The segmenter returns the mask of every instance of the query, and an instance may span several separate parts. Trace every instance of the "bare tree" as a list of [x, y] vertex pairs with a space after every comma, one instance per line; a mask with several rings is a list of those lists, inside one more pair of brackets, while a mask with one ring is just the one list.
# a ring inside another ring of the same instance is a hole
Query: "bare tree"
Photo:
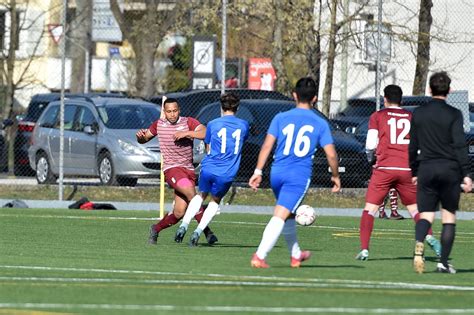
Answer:
[[158, 45], [166, 34], [171, 31], [179, 10], [179, 5], [172, 3], [168, 0], [149, 0], [141, 2], [134, 1], [129, 3], [135, 6], [128, 10], [121, 10], [117, 0], [110, 0], [110, 7], [124, 37], [130, 44], [133, 49], [135, 56], [134, 86], [130, 89], [130, 94], [149, 99], [155, 92], [156, 75], [155, 70], [155, 55]]
[[433, 21], [431, 11], [433, 4], [432, 0], [420, 0], [419, 20], [416, 62], [416, 66], [412, 94], [414, 95], [424, 95], [425, 93], [430, 61], [430, 40], [431, 42], [430, 34], [431, 26]]
[[273, 65], [277, 74], [275, 85], [277, 91], [284, 91], [287, 85], [284, 74], [285, 73], [283, 59], [283, 40], [284, 16], [284, 8], [283, 6], [284, 0], [273, 0], [273, 2], [275, 13], [275, 24], [272, 35], [273, 39], [273, 48], [272, 57]]

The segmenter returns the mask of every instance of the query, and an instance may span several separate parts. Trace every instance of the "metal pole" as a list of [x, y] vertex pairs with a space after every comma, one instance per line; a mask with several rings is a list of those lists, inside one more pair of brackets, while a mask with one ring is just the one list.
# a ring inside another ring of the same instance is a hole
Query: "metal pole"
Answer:
[[111, 64], [111, 59], [110, 48], [110, 44], [108, 50], [109, 50], [108, 55], [106, 61], [105, 77], [106, 81], [105, 83], [106, 87], [106, 92], [109, 93], [111, 92], [111, 70], [110, 72]]
[[68, 0], [63, 0], [63, 8], [62, 19], [61, 23], [63, 27], [63, 33], [61, 39], [61, 82], [60, 105], [60, 141], [59, 164], [59, 195], [58, 197], [61, 202], [63, 199], [63, 193], [64, 189], [63, 185], [64, 177], [64, 110], [65, 80], [65, 74], [66, 52], [66, 17], [68, 4]]
[[376, 54], [376, 77], [375, 88], [376, 106], [376, 110], [379, 110], [381, 106], [380, 101], [381, 74], [381, 58], [382, 26], [382, 0], [378, 0], [378, 11], [377, 34], [377, 47]]
[[225, 94], [225, 84], [226, 62], [226, 47], [227, 25], [227, 0], [222, 0], [222, 54], [221, 61], [222, 59], [221, 76], [221, 94]]
[[85, 51], [85, 68], [84, 89], [84, 93], [89, 93], [90, 79], [90, 53], [89, 49], [86, 48]]

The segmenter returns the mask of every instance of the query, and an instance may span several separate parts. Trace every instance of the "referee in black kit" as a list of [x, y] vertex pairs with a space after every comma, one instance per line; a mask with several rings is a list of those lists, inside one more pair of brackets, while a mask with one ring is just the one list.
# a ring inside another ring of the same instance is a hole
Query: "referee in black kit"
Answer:
[[[429, 84], [433, 99], [427, 104], [419, 107], [414, 111], [411, 122], [409, 152], [409, 159], [414, 183], [417, 184], [417, 202], [420, 213], [420, 219], [417, 223], [415, 232], [416, 242], [413, 263], [415, 272], [424, 273], [424, 241], [428, 231], [434, 220], [439, 202], [441, 206], [442, 229], [441, 238], [442, 249], [440, 261], [437, 265], [436, 271], [442, 273], [457, 273], [452, 265], [448, 264], [448, 260], [455, 238], [456, 214], [459, 204], [461, 189], [468, 193], [472, 190], [472, 181], [470, 177], [470, 166], [463, 127], [463, 119], [461, 111], [447, 104], [445, 99], [450, 91], [451, 80], [446, 72], [437, 72], [430, 77]], [[460, 184], [464, 184], [461, 188]]]

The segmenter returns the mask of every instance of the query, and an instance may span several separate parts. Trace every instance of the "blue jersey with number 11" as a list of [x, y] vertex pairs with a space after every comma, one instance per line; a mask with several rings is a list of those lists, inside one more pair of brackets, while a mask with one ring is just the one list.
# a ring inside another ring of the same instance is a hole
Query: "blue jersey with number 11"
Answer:
[[274, 161], [272, 165], [272, 171], [284, 171], [289, 169], [296, 170], [300, 170], [306, 174], [311, 173], [313, 156], [319, 146], [323, 147], [329, 144], [333, 144], [333, 140], [328, 123], [321, 117], [311, 110], [299, 108], [297, 108], [277, 114], [271, 122], [268, 132], [276, 138], [277, 145], [274, 156]]
[[232, 115], [228, 115], [215, 119], [208, 123], [204, 142], [210, 145], [210, 150], [208, 154], [202, 161], [202, 168], [211, 174], [233, 178], [236, 174], [239, 168], [241, 157], [241, 152], [243, 144], [247, 138], [249, 133], [249, 127], [248, 122]]

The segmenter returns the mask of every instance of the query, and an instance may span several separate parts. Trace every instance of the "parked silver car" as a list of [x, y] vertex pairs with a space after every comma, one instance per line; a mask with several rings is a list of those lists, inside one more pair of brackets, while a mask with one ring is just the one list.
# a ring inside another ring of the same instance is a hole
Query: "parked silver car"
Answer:
[[[154, 139], [145, 144], [140, 144], [136, 141], [135, 134], [138, 129], [149, 127], [152, 122], [159, 118], [161, 109], [155, 104], [136, 99], [99, 97], [90, 98], [86, 97], [66, 100], [64, 114], [64, 176], [75, 176], [98, 177], [103, 185], [124, 185], [135, 186], [139, 177], [159, 177], [161, 157], [158, 140]], [[59, 117], [60, 101], [50, 103], [39, 119], [34, 129], [28, 153], [30, 165], [36, 172], [36, 177], [39, 184], [56, 183], [59, 172], [60, 138], [60, 122]]]

